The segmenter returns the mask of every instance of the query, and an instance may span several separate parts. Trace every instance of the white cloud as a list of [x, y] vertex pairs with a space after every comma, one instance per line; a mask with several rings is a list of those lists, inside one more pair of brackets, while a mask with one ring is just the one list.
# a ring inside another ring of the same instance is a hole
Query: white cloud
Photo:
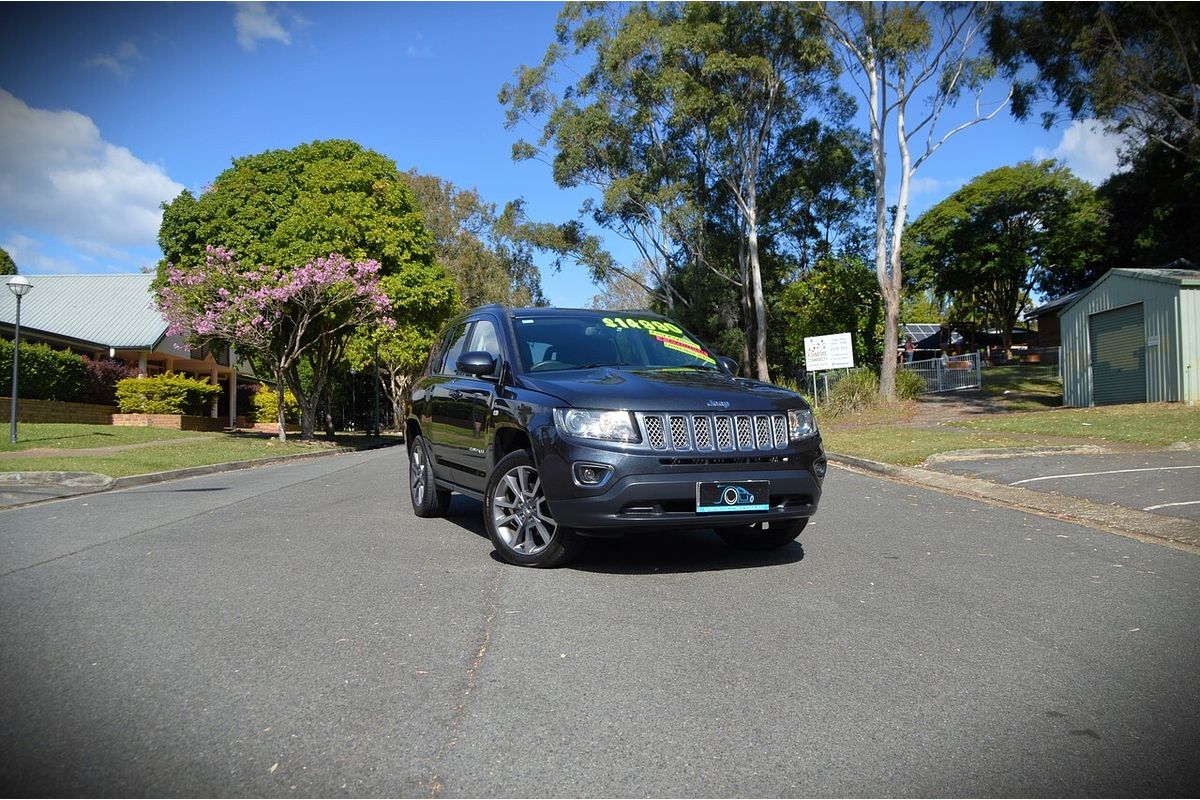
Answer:
[[29, 228], [78, 244], [89, 243], [93, 250], [154, 245], [161, 220], [160, 204], [177, 196], [185, 187], [171, 179], [160, 166], [141, 161], [127, 149], [104, 141], [92, 119], [77, 112], [36, 109], [0, 88], [0, 217], [9, 228]]
[[84, 63], [84, 67], [91, 68], [100, 67], [108, 70], [119, 77], [125, 78], [132, 74], [131, 62], [140, 61], [142, 57], [136, 46], [131, 42], [127, 41], [121, 43], [115, 52], [99, 54]]
[[4, 240], [0, 245], [10, 256], [22, 274], [72, 274], [80, 271], [76, 262], [52, 256], [44, 252], [42, 243], [18, 233]]
[[256, 49], [257, 42], [261, 40], [274, 40], [286, 45], [291, 44], [291, 34], [280, 21], [278, 10], [269, 7], [265, 2], [242, 2], [238, 4], [234, 22], [238, 42], [244, 51], [252, 51]]
[[1119, 154], [1123, 141], [1122, 137], [1105, 131], [1097, 120], [1074, 121], [1064, 130], [1058, 146], [1052, 151], [1042, 147], [1036, 148], [1034, 154], [1037, 159], [1056, 159], [1064, 163], [1079, 177], [1097, 186], [1114, 173], [1121, 171]]

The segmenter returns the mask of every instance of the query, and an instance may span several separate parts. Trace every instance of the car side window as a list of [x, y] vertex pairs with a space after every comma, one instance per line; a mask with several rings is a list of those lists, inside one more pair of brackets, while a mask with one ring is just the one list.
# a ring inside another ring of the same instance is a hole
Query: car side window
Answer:
[[498, 374], [502, 358], [502, 353], [495, 325], [490, 319], [480, 319], [475, 324], [468, 351], [480, 351], [488, 353], [496, 360], [496, 371], [492, 374]]
[[464, 351], [469, 330], [469, 323], [463, 323], [456, 327], [451, 337], [449, 346], [445, 349], [443, 358], [437, 370], [438, 375], [455, 375], [458, 358]]

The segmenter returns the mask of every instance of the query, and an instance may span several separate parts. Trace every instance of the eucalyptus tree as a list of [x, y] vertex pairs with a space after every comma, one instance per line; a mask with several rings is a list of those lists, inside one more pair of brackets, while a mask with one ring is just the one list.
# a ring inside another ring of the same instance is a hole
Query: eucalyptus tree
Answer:
[[435, 262], [444, 268], [457, 285], [463, 305], [468, 308], [490, 303], [526, 306], [544, 303], [539, 273], [528, 244], [512, 238], [496, 205], [483, 199], [475, 189], [463, 189], [444, 179], [410, 170], [405, 177], [424, 216], [426, 227], [432, 237]]
[[[874, 267], [885, 310], [884, 342], [898, 342], [900, 309], [903, 287], [901, 254], [912, 181], [919, 168], [953, 136], [997, 115], [1007, 104], [1012, 93], [1010, 88], [1001, 100], [985, 103], [984, 94], [997, 70], [981, 49], [981, 38], [995, 12], [991, 3], [821, 3], [814, 10], [839, 54], [839, 61], [867, 104], [875, 188]], [[974, 110], [942, 133], [938, 131], [948, 112], [966, 93], [974, 97]], [[885, 357], [881, 363], [880, 393], [886, 400], [895, 398], [895, 360]], [[894, 141], [899, 159], [896, 195], [888, 196], [889, 136]]]
[[[523, 67], [499, 97], [509, 108], [508, 124], [533, 123], [541, 131], [536, 143], [517, 142], [515, 158], [542, 158], [552, 163], [555, 180], [563, 187], [592, 186], [601, 199], [584, 207], [582, 216], [633, 241], [651, 280], [646, 281], [599, 250], [578, 225], [560, 227], [563, 247], [574, 247], [599, 282], [614, 273], [639, 282], [669, 310], [692, 303], [691, 294], [678, 288], [686, 270], [707, 270], [741, 297], [741, 324], [748, 332], [750, 372], [763, 380], [770, 376], [767, 350], [768, 288], [764, 280], [761, 234], [771, 213], [787, 206], [782, 201], [770, 208], [761, 202], [766, 188], [780, 178], [785, 148], [796, 148], [788, 133], [825, 112], [828, 104], [843, 101], [829, 79], [830, 54], [815, 18], [791, 4], [639, 4], [631, 6], [569, 3], [559, 20], [557, 40], [537, 67]], [[715, 206], [723, 201], [732, 207], [735, 253], [732, 259], [714, 260], [710, 244]], [[563, 88], [557, 84], [559, 68], [587, 61], [579, 81]]]
[[[518, 68], [515, 81], [502, 87], [498, 98], [506, 107], [506, 128], [529, 127], [537, 133], [533, 140], [519, 139], [513, 146], [514, 161], [536, 159], [551, 163], [555, 182], [562, 188], [586, 187], [595, 190], [600, 199], [585, 201], [576, 220], [559, 225], [529, 223], [519, 203], [505, 210], [515, 230], [537, 245], [583, 263], [599, 285], [618, 279], [633, 281], [669, 310], [688, 299], [673, 288], [673, 281], [688, 253], [700, 252], [701, 214], [688, 180], [696, 162], [687, 142], [676, 136], [670, 124], [672, 109], [671, 86], [664, 76], [662, 44], [668, 20], [655, 7], [594, 3], [568, 3], [560, 14], [555, 39], [538, 65]], [[581, 221], [589, 221], [622, 237], [635, 248], [640, 269], [619, 263]], [[575, 70], [583, 60], [591, 61], [574, 84], [561, 85], [561, 73]]]

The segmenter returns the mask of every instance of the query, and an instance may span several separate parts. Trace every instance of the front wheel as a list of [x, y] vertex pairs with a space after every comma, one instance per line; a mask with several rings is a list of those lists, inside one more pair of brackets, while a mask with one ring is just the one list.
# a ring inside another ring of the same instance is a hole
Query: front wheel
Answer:
[[549, 567], [564, 563], [576, 553], [579, 543], [574, 532], [554, 521], [544, 494], [539, 473], [529, 453], [523, 450], [510, 453], [497, 464], [488, 482], [485, 500], [485, 521], [489, 535], [501, 558], [509, 563], [522, 566]]
[[806, 526], [808, 518], [772, 523], [764, 530], [761, 523], [737, 526], [719, 527], [715, 529], [719, 537], [727, 544], [738, 549], [751, 550], [769, 550], [785, 546], [795, 540]]

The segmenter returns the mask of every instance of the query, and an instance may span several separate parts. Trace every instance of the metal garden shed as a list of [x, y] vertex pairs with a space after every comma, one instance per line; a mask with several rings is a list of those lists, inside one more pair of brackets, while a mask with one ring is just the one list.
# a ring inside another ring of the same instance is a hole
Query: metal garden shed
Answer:
[[1065, 405], [1079, 407], [1121, 403], [1154, 402], [1184, 402], [1193, 406], [1200, 398], [1200, 272], [1184, 269], [1117, 269], [1108, 272], [1060, 312], [1062, 343], [1061, 358]]

